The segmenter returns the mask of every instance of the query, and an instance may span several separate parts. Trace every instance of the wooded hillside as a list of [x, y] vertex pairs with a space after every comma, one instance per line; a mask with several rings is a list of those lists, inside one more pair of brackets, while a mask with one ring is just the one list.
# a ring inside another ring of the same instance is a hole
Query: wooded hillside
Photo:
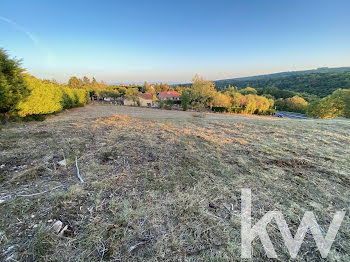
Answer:
[[344, 68], [340, 68], [305, 71], [290, 72], [259, 76], [244, 78], [230, 79], [214, 81], [217, 89], [221, 89], [230, 85], [242, 88], [249, 86], [257, 89], [271, 86], [275, 86], [280, 89], [312, 94], [316, 95], [320, 97], [324, 97], [330, 94], [337, 89], [350, 89], [350, 70], [349, 66]]

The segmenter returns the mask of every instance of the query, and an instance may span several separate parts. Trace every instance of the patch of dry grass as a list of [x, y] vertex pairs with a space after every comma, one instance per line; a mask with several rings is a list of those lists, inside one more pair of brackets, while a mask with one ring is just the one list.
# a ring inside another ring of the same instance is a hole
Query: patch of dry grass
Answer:
[[[309, 209], [316, 214], [319, 224], [327, 230], [335, 210], [345, 210], [347, 213], [328, 258], [329, 262], [350, 260], [349, 187], [349, 165], [350, 123], [345, 120], [276, 120], [269, 117], [251, 117], [216, 114], [207, 114], [203, 117], [193, 117], [193, 113], [115, 106], [88, 106], [63, 113], [40, 123], [18, 123], [7, 126], [0, 132], [0, 199], [5, 200], [0, 205], [2, 211], [0, 215], [0, 258], [5, 259], [10, 257], [22, 261], [153, 261], [229, 261], [240, 260], [240, 188], [251, 188], [253, 195], [253, 220], [257, 221], [269, 210], [279, 210], [283, 212], [291, 229], [295, 233], [304, 212]], [[321, 259], [312, 238], [308, 235], [299, 253], [299, 260], [317, 261]], [[281, 260], [289, 260], [289, 255], [273, 222], [268, 231]], [[50, 228], [56, 219], [69, 226], [69, 234], [62, 238], [55, 237]], [[254, 243], [254, 257], [257, 261], [266, 259], [262, 245], [257, 239]], [[81, 185], [76, 177], [74, 159], [77, 155], [81, 174], [86, 182]], [[56, 164], [64, 158], [68, 162], [66, 167]], [[28, 197], [19, 196], [48, 191], [44, 194]]]

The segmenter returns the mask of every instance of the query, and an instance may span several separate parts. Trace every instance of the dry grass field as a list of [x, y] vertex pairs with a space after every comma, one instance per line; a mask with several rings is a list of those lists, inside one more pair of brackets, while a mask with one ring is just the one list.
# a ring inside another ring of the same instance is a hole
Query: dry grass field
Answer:
[[[241, 188], [252, 189], [252, 208], [253, 224], [268, 211], [276, 210], [282, 211], [294, 235], [305, 211], [313, 211], [321, 227], [327, 231], [335, 211], [343, 210], [347, 212], [328, 257], [327, 261], [350, 261], [350, 121], [340, 119], [330, 120], [297, 120], [237, 115], [211, 114], [103, 105], [91, 105], [60, 113], [42, 122], [10, 123], [2, 128], [0, 135], [0, 260], [15, 261], [241, 261], [240, 214]], [[307, 234], [296, 261], [320, 261], [321, 257], [311, 235]], [[268, 228], [268, 232], [281, 261], [290, 260], [289, 255], [275, 224], [271, 223]], [[265, 252], [259, 240], [254, 240], [253, 245], [254, 262], [266, 260]], [[60, 238], [53, 232], [52, 225], [59, 219], [67, 229]], [[80, 183], [76, 175], [75, 156], [76, 156], [84, 183]], [[57, 164], [66, 159], [66, 165]]]

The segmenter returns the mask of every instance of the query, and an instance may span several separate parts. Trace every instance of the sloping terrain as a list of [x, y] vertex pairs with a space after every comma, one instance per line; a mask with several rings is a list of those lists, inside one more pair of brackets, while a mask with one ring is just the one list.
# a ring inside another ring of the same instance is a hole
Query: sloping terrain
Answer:
[[[313, 211], [320, 225], [326, 232], [336, 210], [343, 210], [347, 212], [328, 257], [328, 261], [350, 261], [350, 222], [348, 217], [350, 209], [350, 122], [342, 119], [326, 120], [291, 120], [253, 116], [209, 114], [116, 106], [91, 105], [61, 113], [42, 122], [14, 123], [4, 127], [0, 134], [0, 260], [42, 261], [240, 261], [240, 228], [241, 188], [252, 189], [252, 214], [254, 223], [270, 210], [282, 211], [294, 235], [305, 211]], [[322, 259], [313, 239], [308, 233], [301, 248], [297, 261], [316, 261]], [[268, 231], [281, 261], [291, 259], [275, 224], [271, 223]], [[255, 261], [261, 261], [267, 259], [259, 239], [253, 242]], [[61, 237], [54, 233], [52, 226], [59, 219], [66, 228]], [[75, 157], [77, 157], [81, 176], [85, 183], [80, 183], [76, 174]]]

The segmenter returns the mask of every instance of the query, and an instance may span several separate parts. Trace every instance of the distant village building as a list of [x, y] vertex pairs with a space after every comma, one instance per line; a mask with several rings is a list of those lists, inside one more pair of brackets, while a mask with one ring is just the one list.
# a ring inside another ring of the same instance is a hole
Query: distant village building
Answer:
[[161, 92], [157, 94], [158, 99], [163, 100], [170, 100], [179, 101], [180, 99], [180, 94], [176, 91], [164, 91], [166, 92]]
[[154, 105], [153, 96], [152, 94], [148, 93], [140, 93], [139, 96], [138, 102], [135, 104], [133, 100], [129, 99], [125, 99], [124, 101], [124, 105], [127, 105], [132, 106], [137, 105], [145, 107], [150, 107]]
[[140, 92], [139, 97], [140, 106], [146, 106], [151, 107], [153, 104], [153, 95], [149, 93], [141, 93]]

